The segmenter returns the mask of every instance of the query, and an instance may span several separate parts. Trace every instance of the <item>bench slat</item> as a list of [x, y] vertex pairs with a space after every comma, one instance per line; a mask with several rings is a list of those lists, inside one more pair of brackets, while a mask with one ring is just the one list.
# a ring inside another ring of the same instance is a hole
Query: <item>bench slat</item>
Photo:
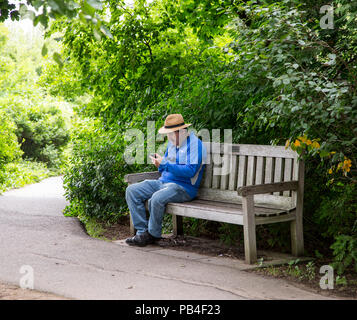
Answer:
[[265, 183], [272, 183], [273, 181], [273, 164], [273, 159], [272, 157], [268, 157], [266, 158], [265, 171]]
[[157, 179], [161, 176], [161, 172], [157, 171], [152, 171], [154, 172], [143, 172], [139, 173], [127, 174], [124, 176], [124, 181], [130, 184], [142, 181], [146, 179]]
[[264, 157], [262, 157], [258, 156], [257, 159], [256, 165], [256, 169], [255, 184], [262, 184], [264, 180], [263, 181], [264, 169]]
[[[242, 204], [242, 197], [237, 195], [237, 191], [225, 190], [206, 188], [201, 187], [198, 191], [196, 199], [219, 201], [231, 203], [235, 203]], [[286, 197], [278, 196], [267, 194], [259, 194], [254, 197], [255, 204], [264, 207], [268, 208], [289, 209], [294, 208], [291, 197]]]
[[291, 212], [283, 215], [266, 217], [256, 217], [255, 222], [256, 225], [266, 224], [271, 223], [284, 222], [291, 221], [295, 220], [296, 217], [295, 212]]
[[203, 187], [208, 188], [210, 188], [212, 184], [212, 175], [213, 167], [212, 160], [212, 156], [209, 152], [207, 155], [207, 161], [208, 163], [206, 164], [203, 179]]
[[[243, 225], [243, 218], [242, 205], [234, 204], [230, 204], [214, 201], [205, 201], [193, 200], [193, 201], [181, 203], [168, 203], [166, 207], [166, 213], [182, 216], [192, 217], [197, 218]], [[281, 214], [288, 214], [288, 212], [283, 210], [262, 208], [260, 207], [254, 207], [256, 218], [263, 217], [267, 219], [272, 219], [277, 216], [281, 217]]]
[[230, 161], [230, 170], [228, 186], [228, 190], [234, 190], [236, 189], [237, 181], [237, 164], [238, 164], [237, 160], [237, 156], [233, 155]]
[[247, 163], [246, 158], [246, 156], [239, 156], [239, 163], [238, 174], [238, 178], [237, 187], [239, 187], [245, 185], [246, 167]]
[[[232, 209], [234, 213], [238, 212], [242, 213], [242, 203], [229, 203], [220, 201], [212, 200], [206, 200], [198, 199], [190, 202], [186, 202], [181, 204], [182, 205], [188, 206], [195, 205], [199, 205], [213, 207], [217, 210], [217, 208], [223, 208]], [[255, 206], [255, 211], [256, 215], [276, 215], [290, 211], [291, 210], [273, 208], [269, 208], [257, 206]]]
[[[284, 170], [284, 181], [291, 181], [292, 179], [292, 163], [293, 159], [285, 159]], [[284, 191], [283, 194], [285, 196], [291, 196], [291, 191]]]
[[225, 155], [223, 159], [222, 174], [220, 178], [220, 189], [223, 190], [227, 190], [228, 186], [228, 184], [231, 168], [231, 161], [232, 155]]
[[241, 155], [252, 156], [275, 157], [288, 158], [292, 158], [292, 159], [297, 157], [297, 153], [291, 149], [287, 149], [283, 146], [258, 145], [246, 144], [238, 144], [239, 148], [239, 154]]
[[203, 145], [205, 146], [207, 153], [214, 154], [221, 154], [225, 153], [228, 154], [235, 154], [235, 155], [239, 154], [240, 146], [239, 144], [227, 144], [216, 142], [211, 142], [203, 141]]
[[[277, 193], [281, 192], [285, 190], [297, 190], [298, 188], [298, 181], [294, 181], [280, 182], [276, 182], [268, 184], [257, 185], [249, 186], [245, 186], [238, 188], [238, 194], [242, 196], [253, 195], [264, 194], [272, 192]], [[280, 197], [283, 198], [285, 197]]]
[[212, 180], [212, 182], [211, 187], [215, 189], [219, 188], [220, 180], [221, 176], [217, 174], [214, 173], [221, 171], [220, 170], [217, 165], [213, 165]]
[[223, 213], [217, 214], [217, 212], [213, 210], [203, 210], [199, 207], [193, 208], [178, 206], [175, 204], [167, 204], [166, 208], [166, 212], [172, 214], [189, 217], [221, 222], [230, 223], [241, 225], [243, 224], [243, 216], [240, 214], [233, 214]]
[[[275, 162], [274, 177], [274, 182], [281, 182], [282, 180], [282, 158], [275, 158]], [[280, 193], [279, 192], [275, 192], [274, 195], [280, 195]]]
[[248, 156], [247, 170], [246, 185], [252, 185], [254, 184], [255, 172], [255, 157], [253, 156]]
[[[293, 168], [292, 179], [294, 180], [298, 180], [299, 178], [299, 163], [298, 159], [294, 159], [293, 162]], [[292, 201], [292, 202], [296, 207], [297, 201], [297, 192], [292, 191], [292, 197], [291, 195]]]

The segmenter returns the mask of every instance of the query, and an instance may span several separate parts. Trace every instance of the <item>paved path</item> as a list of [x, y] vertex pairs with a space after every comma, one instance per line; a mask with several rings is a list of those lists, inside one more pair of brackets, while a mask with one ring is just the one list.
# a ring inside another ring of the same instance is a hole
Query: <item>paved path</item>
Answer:
[[246, 272], [242, 261], [219, 257], [209, 257], [192, 253], [159, 248], [154, 246], [142, 248], [129, 247], [121, 242], [109, 242], [91, 238], [86, 234], [77, 219], [63, 216], [62, 211], [67, 203], [63, 196], [62, 177], [53, 177], [36, 184], [7, 192], [0, 196], [0, 281], [18, 285], [25, 274], [20, 272], [20, 268], [32, 268], [34, 276], [34, 289], [48, 292], [70, 298], [83, 299], [245, 299], [326, 299], [326, 297], [297, 288], [281, 280], [266, 278]]

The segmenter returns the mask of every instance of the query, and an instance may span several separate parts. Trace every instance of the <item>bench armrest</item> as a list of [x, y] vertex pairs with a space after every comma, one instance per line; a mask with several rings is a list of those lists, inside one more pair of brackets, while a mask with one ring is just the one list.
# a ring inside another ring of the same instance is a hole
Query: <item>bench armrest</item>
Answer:
[[264, 184], [255, 185], [247, 186], [240, 187], [237, 189], [238, 195], [243, 196], [258, 194], [262, 194], [267, 193], [283, 191], [290, 190], [297, 190], [298, 188], [298, 181], [288, 181], [286, 182], [280, 182]]
[[128, 183], [129, 184], [131, 184], [142, 181], [146, 179], [157, 179], [161, 176], [161, 172], [157, 171], [152, 171], [154, 172], [143, 172], [139, 173], [127, 174], [124, 176], [124, 181]]

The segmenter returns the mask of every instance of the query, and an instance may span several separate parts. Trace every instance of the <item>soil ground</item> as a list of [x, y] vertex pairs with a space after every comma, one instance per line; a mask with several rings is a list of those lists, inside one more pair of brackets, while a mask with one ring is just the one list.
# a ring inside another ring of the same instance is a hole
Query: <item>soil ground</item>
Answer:
[[69, 299], [59, 296], [50, 293], [37, 291], [35, 290], [23, 289], [17, 286], [12, 285], [4, 283], [0, 283], [0, 300], [67, 300]]

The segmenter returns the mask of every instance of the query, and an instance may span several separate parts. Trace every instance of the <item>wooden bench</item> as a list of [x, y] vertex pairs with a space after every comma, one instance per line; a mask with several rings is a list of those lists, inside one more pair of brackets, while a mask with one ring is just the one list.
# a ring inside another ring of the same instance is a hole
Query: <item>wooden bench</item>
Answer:
[[[292, 255], [297, 256], [302, 255], [304, 251], [303, 234], [303, 202], [304, 180], [304, 162], [298, 159], [298, 153], [281, 146], [211, 143], [204, 142], [208, 156], [203, 178], [196, 198], [189, 202], [179, 203], [168, 203], [165, 211], [173, 216], [173, 234], [183, 234], [182, 217], [190, 217], [243, 225], [244, 231], [244, 237], [245, 259], [246, 263], [251, 264], [257, 262], [256, 237], [256, 225], [290, 221]], [[130, 174], [125, 176], [125, 181], [130, 184], [142, 181], [146, 179], [157, 179], [161, 176], [159, 171]], [[134, 235], [135, 231], [131, 221], [131, 231]], [[220, 175], [220, 169], [224, 173], [229, 173]]]

